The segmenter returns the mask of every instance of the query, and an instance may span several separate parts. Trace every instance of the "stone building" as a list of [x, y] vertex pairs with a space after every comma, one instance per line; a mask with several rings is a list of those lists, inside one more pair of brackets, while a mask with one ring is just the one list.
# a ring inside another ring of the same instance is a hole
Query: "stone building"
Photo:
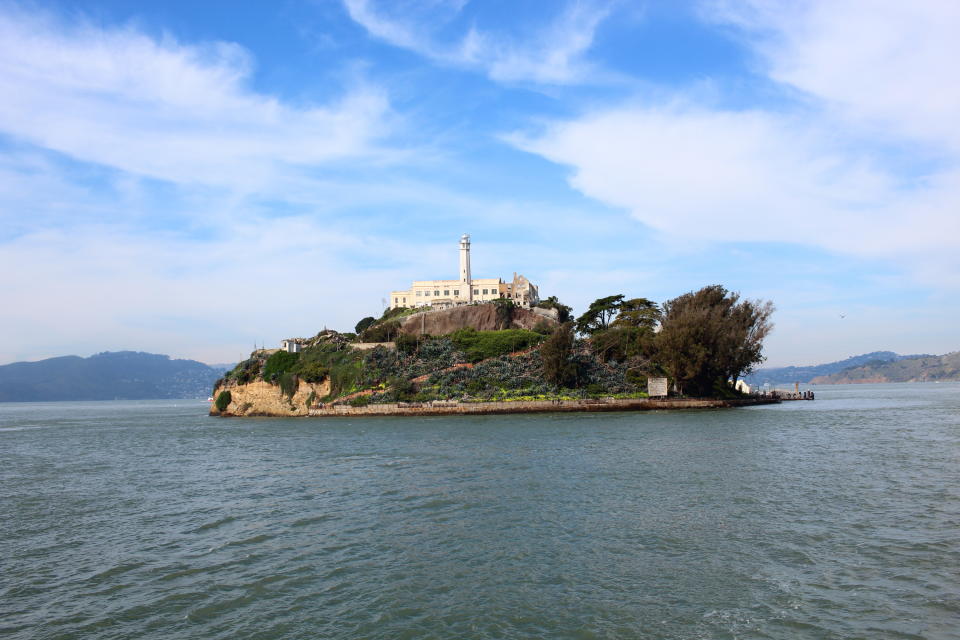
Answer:
[[502, 298], [511, 299], [516, 305], [529, 308], [539, 303], [538, 288], [525, 277], [514, 273], [512, 282], [505, 282], [499, 278], [472, 278], [470, 261], [470, 237], [465, 233], [460, 240], [460, 259], [459, 280], [432, 280], [414, 281], [409, 289], [404, 291], [391, 291], [389, 299], [389, 308], [410, 307], [418, 307], [449, 308], [460, 305], [478, 302], [487, 302]]

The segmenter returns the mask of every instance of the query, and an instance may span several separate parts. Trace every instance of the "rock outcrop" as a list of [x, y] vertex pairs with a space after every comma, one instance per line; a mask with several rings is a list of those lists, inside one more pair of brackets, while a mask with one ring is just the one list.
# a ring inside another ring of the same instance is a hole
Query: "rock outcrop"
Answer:
[[427, 334], [436, 336], [445, 335], [466, 327], [471, 327], [481, 331], [499, 330], [511, 328], [533, 329], [539, 322], [545, 322], [552, 326], [558, 325], [555, 311], [543, 309], [529, 309], [518, 307], [510, 309], [509, 323], [505, 326], [502, 313], [495, 304], [475, 304], [455, 307], [449, 309], [424, 311], [403, 318], [400, 330], [405, 333], [413, 335]]
[[278, 386], [259, 380], [243, 384], [227, 384], [216, 387], [213, 397], [217, 398], [222, 391], [230, 391], [231, 401], [222, 413], [217, 408], [215, 402], [211, 404], [210, 415], [239, 416], [254, 416], [258, 415], [279, 416], [307, 416], [311, 406], [316, 406], [320, 398], [330, 394], [330, 384], [329, 380], [314, 384], [300, 381], [294, 394], [289, 397]]

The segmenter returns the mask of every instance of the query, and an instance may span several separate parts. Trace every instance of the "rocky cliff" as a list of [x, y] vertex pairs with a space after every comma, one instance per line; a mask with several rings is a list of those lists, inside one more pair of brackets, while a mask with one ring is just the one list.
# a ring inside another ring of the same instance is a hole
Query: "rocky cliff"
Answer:
[[262, 380], [255, 380], [245, 384], [227, 383], [222, 384], [215, 389], [213, 397], [217, 398], [222, 391], [230, 391], [231, 401], [222, 413], [212, 402], [209, 415], [240, 416], [263, 415], [278, 416], [307, 416], [311, 405], [316, 407], [319, 399], [330, 394], [330, 381], [325, 379], [322, 383], [311, 384], [300, 380], [294, 394], [288, 397], [279, 386], [268, 383]]
[[477, 304], [461, 306], [443, 310], [421, 312], [403, 318], [400, 330], [405, 333], [415, 335], [446, 335], [466, 327], [472, 327], [479, 331], [490, 331], [510, 328], [533, 329], [538, 323], [543, 322], [551, 326], [557, 326], [556, 312], [552, 310], [538, 309], [513, 308], [509, 310], [509, 317], [494, 304]]

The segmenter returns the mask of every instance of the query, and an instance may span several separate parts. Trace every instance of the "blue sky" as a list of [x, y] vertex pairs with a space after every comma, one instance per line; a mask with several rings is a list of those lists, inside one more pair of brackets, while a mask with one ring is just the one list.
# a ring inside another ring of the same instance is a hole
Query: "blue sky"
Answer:
[[380, 314], [386, 293], [415, 279], [456, 277], [458, 236], [471, 233], [475, 276], [508, 278], [517, 270], [581, 312], [592, 299], [617, 292], [662, 301], [713, 282], [777, 305], [776, 330], [767, 343], [768, 365], [810, 364], [874, 350], [939, 353], [960, 349], [960, 87], [954, 66], [960, 55], [960, 5], [940, 1], [674, 2], [444, 0], [130, 3], [89, 1], [0, 4], [0, 297], [1, 362], [127, 348], [218, 362], [237, 361], [257, 345], [330, 327], [349, 331], [362, 316]]

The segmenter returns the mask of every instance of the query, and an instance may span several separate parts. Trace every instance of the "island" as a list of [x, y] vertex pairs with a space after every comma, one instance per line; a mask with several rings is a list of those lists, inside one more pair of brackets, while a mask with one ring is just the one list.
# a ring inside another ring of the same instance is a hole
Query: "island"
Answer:
[[[363, 318], [350, 334], [325, 329], [311, 338], [290, 338], [274, 349], [257, 349], [215, 384], [210, 414], [220, 416], [432, 415], [564, 411], [606, 411], [722, 407], [777, 402], [775, 398], [760, 398], [740, 393], [733, 382], [761, 360], [762, 341], [770, 329], [771, 304], [745, 300], [716, 284], [658, 305], [645, 298], [626, 299], [623, 294], [598, 298], [578, 319], [570, 316], [570, 308], [553, 297], [521, 305], [506, 297], [442, 308], [391, 306], [378, 318]], [[648, 393], [654, 380], [663, 383], [659, 398]]]

